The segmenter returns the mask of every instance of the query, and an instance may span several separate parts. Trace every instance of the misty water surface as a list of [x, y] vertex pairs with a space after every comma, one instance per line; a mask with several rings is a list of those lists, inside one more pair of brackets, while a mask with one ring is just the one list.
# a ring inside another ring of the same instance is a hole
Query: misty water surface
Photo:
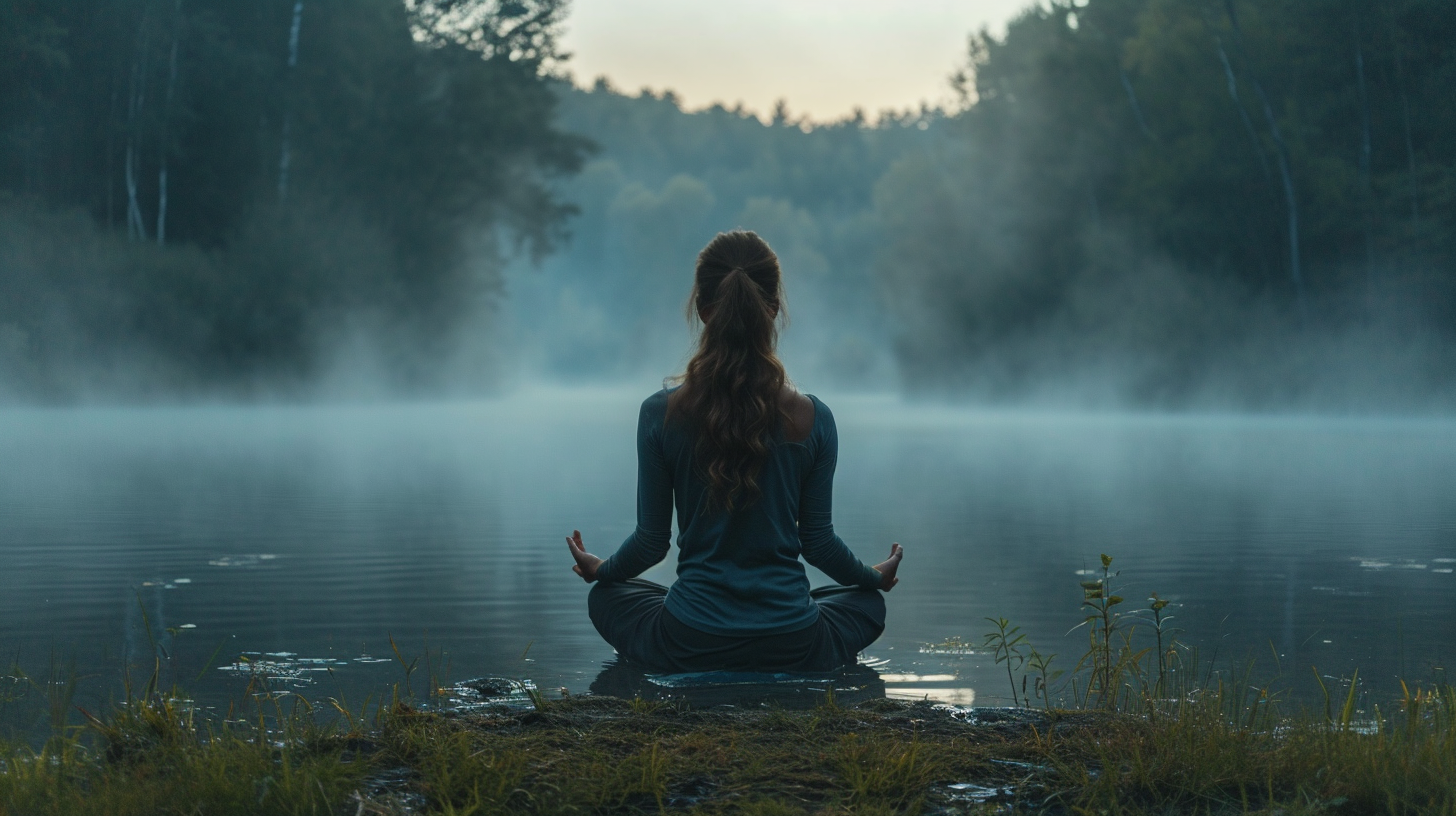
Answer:
[[[168, 656], [168, 677], [215, 701], [239, 693], [245, 682], [238, 659], [291, 661], [296, 679], [279, 684], [309, 695], [362, 695], [403, 679], [387, 638], [392, 634], [407, 658], [443, 648], [452, 680], [488, 674], [532, 679], [542, 688], [584, 691], [613, 655], [585, 618], [586, 585], [571, 573], [563, 536], [576, 526], [592, 551], [607, 556], [634, 527], [636, 405], [648, 390], [538, 392], [494, 401], [363, 406], [7, 410], [0, 414], [0, 648], [35, 674], [54, 656], [76, 662], [84, 700], [117, 693], [124, 664], [147, 675], [155, 639]], [[1449, 657], [1456, 638], [1456, 504], [1456, 424], [1449, 421], [1000, 413], [905, 405], [896, 399], [824, 395], [837, 415], [842, 442], [835, 498], [837, 530], [865, 561], [879, 560], [894, 539], [908, 548], [900, 586], [889, 596], [889, 629], [871, 651], [893, 694], [982, 702], [1007, 698], [1004, 675], [987, 654], [926, 649], [952, 638], [980, 641], [987, 616], [1006, 615], [1068, 669], [1085, 646], [1077, 582], [1103, 551], [1113, 555], [1132, 608], [1154, 591], [1170, 599], [1184, 639], [1221, 660], [1252, 656], [1299, 684], [1311, 682], [1310, 666], [1338, 678], [1358, 666], [1376, 689], [1390, 689], [1398, 672], [1422, 679]], [[670, 582], [670, 562], [645, 577]]]

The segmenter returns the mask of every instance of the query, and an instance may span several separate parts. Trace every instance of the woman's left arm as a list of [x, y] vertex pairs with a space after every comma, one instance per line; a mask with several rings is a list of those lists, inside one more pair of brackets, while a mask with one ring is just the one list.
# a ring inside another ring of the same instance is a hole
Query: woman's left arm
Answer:
[[584, 550], [579, 533], [567, 539], [576, 563], [572, 569], [586, 581], [620, 582], [635, 577], [665, 559], [670, 549], [673, 504], [671, 472], [666, 463], [662, 442], [662, 415], [652, 408], [654, 398], [643, 403], [639, 418], [637, 441], [638, 455], [637, 526], [612, 557], [602, 560]]
[[[802, 485], [799, 510], [799, 534], [801, 551], [806, 561], [842, 585], [887, 590], [897, 581], [893, 573], [886, 579], [883, 570], [864, 565], [835, 533], [832, 521], [832, 500], [833, 482], [837, 461], [837, 429], [831, 412], [825, 406], [816, 419], [815, 436], [819, 439], [814, 454], [815, 459]], [[897, 568], [899, 559], [891, 550]]]

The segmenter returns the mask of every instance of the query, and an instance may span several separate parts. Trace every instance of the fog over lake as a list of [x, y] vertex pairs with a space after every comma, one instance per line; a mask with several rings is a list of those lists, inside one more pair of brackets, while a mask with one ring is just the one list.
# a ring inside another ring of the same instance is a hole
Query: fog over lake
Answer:
[[[278, 662], [278, 686], [313, 696], [372, 693], [403, 678], [388, 638], [408, 657], [446, 652], [449, 680], [486, 675], [532, 679], [540, 688], [584, 692], [613, 656], [585, 616], [586, 587], [571, 571], [563, 536], [578, 527], [591, 551], [607, 556], [634, 527], [636, 405], [652, 388], [642, 388], [528, 390], [495, 400], [346, 406], [4, 409], [0, 424], [0, 539], [7, 555], [0, 576], [0, 641], [34, 674], [52, 659], [76, 660], [83, 703], [119, 693], [125, 665], [143, 679], [153, 670], [149, 633], [167, 656], [163, 673], [216, 704], [244, 688], [248, 662]], [[895, 397], [823, 395], [839, 421], [841, 448], [834, 503], [837, 530], [864, 561], [879, 560], [894, 539], [908, 550], [900, 585], [888, 596], [889, 628], [868, 653], [893, 695], [1010, 702], [1003, 671], [979, 645], [988, 616], [1006, 616], [1068, 670], [1085, 648], [1078, 582], [1108, 552], [1129, 609], [1143, 607], [1150, 591], [1168, 599], [1183, 641], [1231, 666], [1249, 657], [1307, 692], [1312, 673], [1346, 678], [1357, 666], [1374, 690], [1391, 691], [1398, 673], [1421, 677], [1446, 664], [1456, 633], [1456, 504], [1456, 421], [1429, 419], [993, 412], [906, 403]], [[644, 577], [672, 581], [673, 556]], [[943, 646], [955, 637], [978, 644], [970, 655]]]

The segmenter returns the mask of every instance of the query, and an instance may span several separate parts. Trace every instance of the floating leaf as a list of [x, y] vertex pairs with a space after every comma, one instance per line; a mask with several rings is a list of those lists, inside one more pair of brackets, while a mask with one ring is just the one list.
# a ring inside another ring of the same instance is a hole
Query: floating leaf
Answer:
[[1109, 568], [1112, 561], [1112, 557], [1106, 554], [1100, 554], [1101, 562], [1104, 569]]

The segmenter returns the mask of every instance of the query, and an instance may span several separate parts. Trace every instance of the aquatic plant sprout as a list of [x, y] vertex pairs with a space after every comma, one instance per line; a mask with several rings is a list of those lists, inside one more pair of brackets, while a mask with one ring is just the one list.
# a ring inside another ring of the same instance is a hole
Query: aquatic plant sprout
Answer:
[[1012, 674], [1014, 669], [1019, 668], [1026, 660], [1022, 646], [1027, 640], [1026, 636], [1020, 633], [1019, 627], [1010, 625], [1006, 618], [987, 618], [997, 629], [985, 635], [984, 645], [992, 651], [996, 664], [1005, 664], [1008, 681], [1011, 685], [1013, 704], [1020, 705], [1020, 700], [1017, 696], [1016, 685]]

